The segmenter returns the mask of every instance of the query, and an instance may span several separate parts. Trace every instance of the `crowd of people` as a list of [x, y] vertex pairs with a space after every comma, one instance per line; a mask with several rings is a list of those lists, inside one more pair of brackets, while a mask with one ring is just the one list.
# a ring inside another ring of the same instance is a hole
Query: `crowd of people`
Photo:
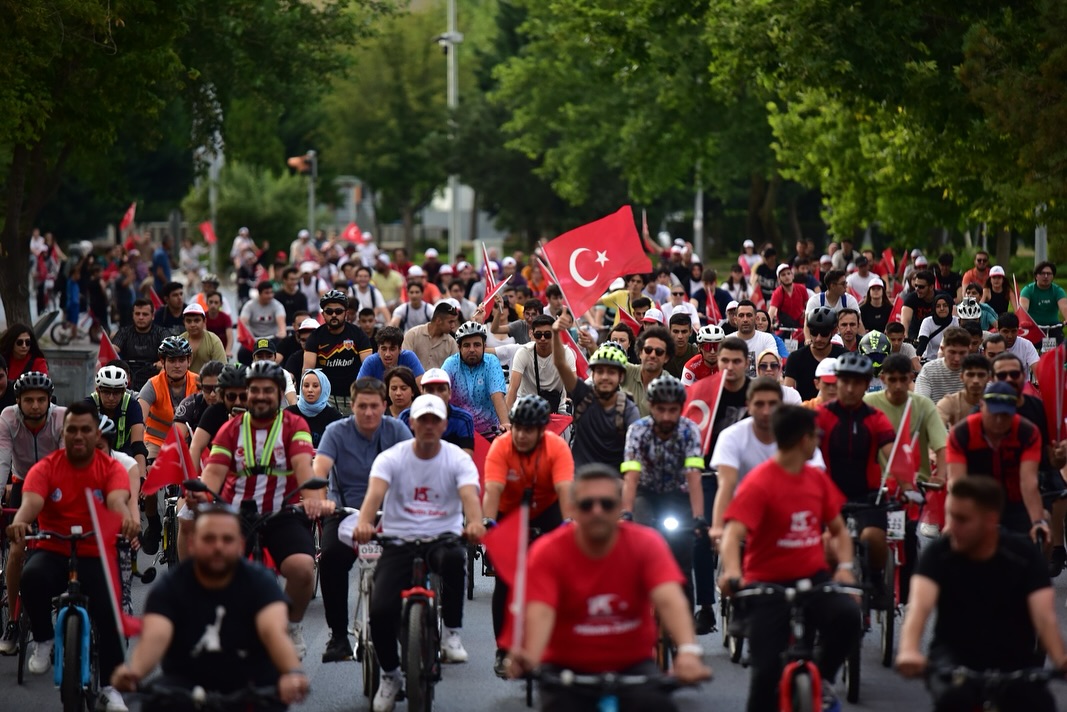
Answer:
[[[46, 361], [32, 329], [16, 323], [0, 336], [0, 471], [13, 508], [7, 590], [54, 596], [59, 553], [25, 555], [23, 540], [31, 524], [67, 526], [87, 516], [85, 498], [49, 495], [93, 479], [103, 505], [122, 515], [125, 535], [149, 556], [158, 553], [162, 526], [159, 496], [138, 497], [139, 486], [173, 431], [186, 441], [213, 496], [190, 494], [180, 514], [179, 556], [186, 563], [152, 587], [145, 607], [145, 633], [129, 662], [117, 668], [115, 626], [101, 623], [101, 673], [108, 712], [126, 710], [122, 695], [156, 667], [183, 684], [207, 681], [221, 691], [274, 681], [285, 704], [305, 697], [303, 622], [318, 565], [329, 637], [323, 662], [350, 659], [348, 586], [358, 546], [376, 535], [425, 540], [461, 533], [473, 544], [520, 509], [529, 490], [532, 545], [523, 646], [497, 648], [492, 670], [501, 678], [540, 669], [645, 674], [654, 668], [655, 613], [676, 644], [675, 675], [689, 684], [709, 677], [697, 638], [716, 630], [715, 599], [755, 582], [857, 582], [852, 541], [840, 515], [843, 504], [870, 504], [886, 486], [913, 491], [917, 481], [887, 476], [896, 443], [907, 442], [917, 480], [950, 486], [947, 538], [919, 552], [915, 523], [909, 524], [910, 567], [898, 601], [882, 575], [890, 554], [884, 509], [857, 513], [856, 534], [869, 553], [871, 608], [892, 612], [912, 597], [901, 642], [901, 671], [918, 675], [927, 664], [918, 644], [928, 614], [940, 614], [931, 654], [938, 664], [1026, 666], [1034, 656], [1007, 656], [1039, 638], [1054, 666], [1067, 670], [1067, 659], [1050, 606], [1051, 580], [1067, 566], [1063, 497], [1067, 447], [1035, 387], [1039, 350], [1020, 330], [1020, 311], [1060, 343], [1067, 296], [1053, 281], [1056, 265], [1042, 261], [1018, 296], [983, 250], [963, 276], [953, 271], [953, 256], [909, 252], [901, 269], [845, 238], [816, 259], [811, 241], [800, 240], [788, 260], [747, 240], [724, 282], [680, 239], [657, 255], [653, 273], [621, 275], [593, 308], [574, 315], [535, 255], [486, 253], [484, 264], [446, 263], [430, 248], [416, 265], [402, 247], [386, 254], [366, 234], [359, 245], [301, 231], [288, 250], [272, 255], [242, 228], [230, 251], [238, 300], [230, 305], [217, 275], [201, 273], [183, 249], [184, 281], [172, 279], [169, 244], [114, 247], [103, 259], [79, 246], [66, 258], [49, 235], [33, 237], [39, 303], [63, 289], [76, 321], [80, 297], [102, 325], [117, 311], [116, 359], [102, 367], [85, 402], [56, 405]], [[392, 710], [403, 682], [396, 645], [401, 600], [414, 552], [387, 545], [377, 568], [369, 619], [383, 678], [372, 705], [376, 712]], [[784, 608], [761, 602], [751, 628], [750, 712], [774, 711], [789, 627]], [[855, 600], [842, 593], [811, 613], [822, 638], [822, 709], [838, 709], [834, 682], [840, 665], [862, 632]], [[469, 658], [462, 640], [465, 546], [446, 540], [428, 549], [428, 564], [443, 578], [441, 659], [460, 664]], [[286, 589], [242, 559], [239, 510], [277, 513], [315, 476], [329, 480], [328, 492], [303, 490], [303, 512], [274, 517], [262, 534]], [[996, 604], [971, 603], [970, 612], [1015, 616], [976, 647], [958, 618], [940, 622], [946, 593], [966, 586], [996, 587]], [[35, 636], [29, 672], [46, 672], [52, 651], [48, 605], [27, 606]], [[544, 679], [543, 709], [583, 709], [581, 697]], [[623, 709], [673, 708], [667, 695], [644, 688]], [[493, 596], [493, 630], [502, 632], [509, 589], [499, 578]], [[1021, 693], [1026, 710], [1052, 709], [1048, 694], [1033, 683]], [[938, 710], [968, 709], [967, 699], [941, 690]], [[345, 508], [359, 509], [358, 524], [341, 533]], [[90, 576], [83, 583], [92, 601], [107, 596]], [[322, 519], [321, 552], [316, 552], [310, 521]], [[681, 522], [679, 532], [655, 533], [669, 517]], [[161, 306], [134, 292], [141, 284], [157, 293]], [[97, 314], [96, 289], [115, 295]], [[14, 651], [13, 630], [6, 630], [0, 654]], [[473, 457], [481, 438], [490, 443], [482, 464]], [[1019, 543], [1027, 538], [1049, 542], [1045, 552]], [[219, 628], [229, 610], [244, 623]]]

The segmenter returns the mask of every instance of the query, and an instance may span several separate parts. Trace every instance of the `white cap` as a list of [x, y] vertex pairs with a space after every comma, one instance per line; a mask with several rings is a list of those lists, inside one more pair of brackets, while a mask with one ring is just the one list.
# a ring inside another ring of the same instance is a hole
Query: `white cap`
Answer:
[[914, 262], [915, 266], [928, 266], [928, 261], [926, 257], [920, 254], [919, 256], [915, 258]]
[[884, 290], [885, 285], [883, 281], [880, 277], [876, 276], [868, 282], [868, 289], [875, 286], [882, 287]]
[[737, 309], [739, 305], [738, 301], [734, 300], [732, 300], [727, 304], [726, 309], [728, 311], [733, 309]]
[[506, 267], [511, 266], [516, 266], [517, 264], [516, 260], [512, 257], [508, 256], [502, 260], [502, 265]]
[[673, 240], [673, 245], [682, 248], [686, 247], [685, 246], [685, 242], [682, 238], [677, 238]]
[[916, 248], [911, 251], [911, 257], [914, 258], [918, 257], [922, 254], [922, 250], [918, 248]]
[[684, 248], [677, 245], [673, 245], [670, 249], [671, 254], [684, 254]]
[[362, 236], [363, 240], [368, 242], [373, 240], [373, 238], [372, 233], [368, 231], [363, 231]]
[[989, 276], [1005, 276], [1005, 272], [1003, 267], [999, 265], [991, 267], [989, 272]]
[[463, 270], [471, 267], [470, 263], [466, 261], [460, 261], [456, 266], [456, 271], [459, 272], [463, 271]]
[[662, 311], [656, 308], [650, 308], [645, 313], [641, 321], [653, 321], [662, 325], [664, 322], [664, 316]]
[[701, 259], [700, 256], [695, 253], [691, 254], [691, 264], [696, 264], [701, 263]]
[[315, 319], [308, 317], [303, 320], [299, 325], [297, 329], [298, 331], [311, 330], [316, 330], [321, 324]]
[[307, 238], [311, 237], [310, 236], [310, 232], [306, 229], [301, 229], [298, 233], [298, 239]]
[[424, 253], [424, 258], [437, 258], [439, 255], [438, 251], [434, 248], [428, 248]]
[[743, 248], [753, 248], [755, 247], [754, 242], [750, 239], [746, 239], [743, 243]]
[[839, 334], [835, 334], [831, 339], [831, 343], [840, 345], [844, 346], [843, 338]]
[[438, 304], [443, 303], [448, 304], [457, 310], [460, 310], [460, 304], [456, 299], [449, 297], [441, 299], [437, 302]]
[[202, 306], [198, 302], [193, 302], [184, 308], [183, 312], [183, 316], [192, 315], [205, 316], [205, 312]]
[[836, 375], [837, 359], [833, 357], [828, 357], [819, 362], [815, 371], [815, 377], [831, 383], [836, 382]]
[[792, 266], [787, 263], [782, 263], [777, 266], [776, 271], [776, 276], [779, 276], [783, 270], [792, 270]]
[[450, 264], [444, 264], [438, 269], [438, 274], [441, 275], [447, 274], [449, 275], [454, 274], [454, 270]]
[[318, 271], [320, 267], [318, 263], [309, 260], [302, 263], [300, 269], [301, 273], [314, 273]]
[[238, 231], [238, 235], [242, 236], [246, 236], [249, 235], [249, 228], [245, 227], [241, 227]]
[[380, 253], [377, 257], [378, 262], [385, 264], [391, 264], [390, 259], [386, 253]]
[[825, 254], [820, 257], [820, 264], [825, 263], [832, 263], [832, 258], [829, 254]]
[[432, 368], [425, 371], [422, 377], [421, 382], [423, 385], [431, 383], [442, 383], [451, 385], [450, 377], [447, 372], [440, 368]]
[[855, 265], [856, 264], [851, 262], [847, 265], [846, 269], [848, 273], [855, 273], [858, 269], [859, 268]]
[[678, 314], [688, 314], [693, 315], [697, 314], [696, 309], [690, 302], [684, 301], [681, 303], [672, 307], [672, 316]]
[[420, 266], [414, 265], [409, 268], [407, 273], [407, 277], [422, 277], [426, 275], [424, 271]]
[[618, 277], [610, 283], [609, 288], [608, 286], [609, 291], [614, 291], [625, 288], [625, 283], [622, 277]]
[[409, 415], [411, 420], [416, 420], [427, 414], [432, 414], [443, 420], [447, 418], [447, 409], [443, 400], [436, 395], [424, 394], [417, 397], [413, 402], [410, 408]]

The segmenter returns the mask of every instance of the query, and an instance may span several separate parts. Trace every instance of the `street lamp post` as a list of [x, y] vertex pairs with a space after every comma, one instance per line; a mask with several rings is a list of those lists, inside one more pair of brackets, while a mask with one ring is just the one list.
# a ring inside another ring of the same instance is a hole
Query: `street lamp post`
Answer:
[[310, 169], [308, 187], [308, 230], [314, 240], [315, 233], [315, 186], [317, 178], [317, 154], [315, 150], [309, 150], [306, 155]]
[[[450, 135], [453, 147], [457, 138], [456, 115], [459, 100], [457, 47], [463, 40], [463, 34], [457, 31], [457, 17], [456, 0], [448, 0], [447, 8], [448, 20], [448, 31], [436, 39], [445, 51], [447, 59], [447, 104], [450, 115]], [[460, 186], [458, 174], [453, 173], [449, 176], [448, 183], [451, 198], [449, 220], [449, 236], [448, 243], [449, 261], [454, 264], [457, 260], [460, 246], [459, 237], [460, 233], [459, 198]]]

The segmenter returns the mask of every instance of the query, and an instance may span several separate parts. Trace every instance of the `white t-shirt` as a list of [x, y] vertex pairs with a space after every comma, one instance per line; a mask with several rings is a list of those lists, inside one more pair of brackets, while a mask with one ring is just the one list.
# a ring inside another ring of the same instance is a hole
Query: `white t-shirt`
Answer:
[[137, 465], [135, 458], [123, 452], [116, 450], [111, 450], [111, 457], [117, 461], [128, 473]]
[[807, 303], [805, 309], [805, 314], [810, 315], [817, 307], [824, 306], [831, 308], [836, 313], [845, 308], [850, 308], [858, 311], [859, 307], [854, 297], [846, 293], [842, 295], [837, 303], [832, 303], [824, 292], [812, 294]]
[[[566, 390], [554, 364], [552, 354], [546, 357], [541, 357], [535, 354], [535, 343], [530, 343], [522, 346], [514, 355], [511, 362], [511, 378], [518, 376], [522, 379], [517, 393], [518, 397], [537, 393], [537, 374], [540, 378], [541, 390], [561, 392]], [[575, 358], [573, 352], [566, 348], [565, 355], [569, 368], [573, 371], [575, 367]], [[537, 370], [535, 371], [534, 362], [537, 358]]]
[[745, 339], [738, 331], [730, 336], [736, 336], [746, 342], [749, 352], [749, 376], [755, 378], [757, 369], [755, 361], [759, 354], [765, 350], [770, 350], [778, 355], [778, 350], [777, 343], [772, 334], [756, 330], [750, 339]]
[[[757, 466], [772, 458], [778, 449], [776, 442], [764, 443], [757, 438], [754, 432], [754, 421], [750, 418], [746, 418], [721, 431], [712, 454], [710, 465], [715, 469], [723, 465], [735, 468], [738, 473], [738, 484], [742, 481], [746, 474]], [[820, 450], [816, 448], [813, 456], [807, 463], [813, 466], [826, 469]]]
[[860, 299], [865, 298], [870, 284], [873, 280], [879, 278], [879, 276], [870, 271], [866, 277], [861, 276], [858, 271], [846, 277], [847, 286], [858, 294]]
[[1035, 346], [1028, 340], [1021, 337], [1017, 337], [1015, 342], [1008, 351], [1019, 357], [1022, 361], [1026, 370], [1029, 371], [1032, 365], [1038, 362], [1040, 357]]
[[803, 401], [798, 391], [794, 388], [783, 383], [781, 386], [783, 393], [783, 403], [789, 405], [801, 405]]
[[434, 458], [423, 460], [415, 456], [413, 440], [396, 444], [379, 454], [372, 465], [370, 478], [382, 480], [389, 485], [382, 509], [382, 531], [386, 536], [430, 538], [447, 533], [461, 534], [463, 525], [463, 514], [459, 488], [468, 485], [479, 486], [478, 472], [471, 457], [456, 445], [441, 440], [441, 449]]
[[[920, 326], [919, 337], [926, 336], [929, 338], [929, 342], [924, 353], [924, 358], [928, 361], [939, 358], [939, 350], [941, 342], [945, 329], [934, 323], [933, 318], [928, 316], [924, 318]], [[958, 326], [958, 321], [956, 317], [952, 317], [947, 328]]]

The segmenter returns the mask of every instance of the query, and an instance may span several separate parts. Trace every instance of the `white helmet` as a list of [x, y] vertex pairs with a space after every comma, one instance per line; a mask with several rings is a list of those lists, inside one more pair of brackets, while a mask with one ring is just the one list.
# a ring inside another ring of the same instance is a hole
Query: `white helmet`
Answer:
[[963, 299], [957, 309], [958, 318], [964, 320], [973, 320], [981, 318], [981, 307], [975, 298], [968, 297]]
[[473, 336], [481, 337], [484, 342], [487, 338], [488, 331], [484, 325], [474, 321], [467, 321], [459, 327], [455, 333], [455, 338], [458, 343], [465, 338]]
[[121, 367], [111, 365], [102, 367], [97, 373], [95, 379], [95, 385], [98, 387], [121, 389], [126, 389], [128, 385], [128, 378], [126, 373]]
[[723, 341], [726, 337], [724, 330], [718, 324], [710, 324], [700, 328], [697, 333], [696, 339], [698, 343], [718, 343]]

